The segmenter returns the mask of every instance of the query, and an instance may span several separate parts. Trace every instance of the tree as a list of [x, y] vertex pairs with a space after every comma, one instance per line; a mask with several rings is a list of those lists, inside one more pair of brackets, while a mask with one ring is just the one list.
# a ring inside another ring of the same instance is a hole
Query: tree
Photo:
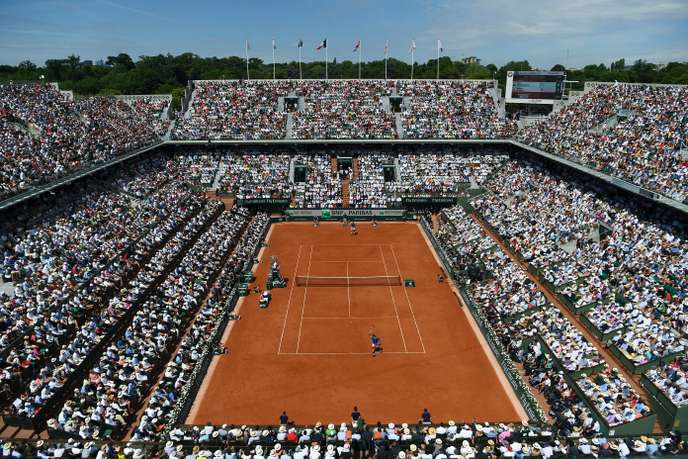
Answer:
[[21, 62], [20, 62], [17, 67], [20, 71], [32, 71], [37, 69], [35, 68], [37, 68], [35, 64], [29, 60], [25, 60]]
[[128, 70], [132, 69], [136, 66], [133, 61], [129, 55], [125, 53], [121, 53], [116, 56], [108, 56], [105, 63], [108, 66], [115, 67], [119, 67], [122, 69]]
[[[104, 63], [96, 60], [96, 65], [88, 65], [75, 55], [60, 59], [48, 59], [41, 68], [26, 60], [15, 66], [0, 64], [0, 80], [33, 80], [45, 75], [47, 80], [59, 82], [62, 88], [71, 89], [80, 95], [113, 94], [175, 93], [178, 100], [189, 80], [208, 79], [236, 79], [245, 78], [245, 62], [242, 56], [214, 57], [203, 58], [189, 51], [178, 55], [162, 54], [151, 56], [139, 56], [135, 62], [127, 53], [108, 56]], [[627, 67], [624, 59], [618, 59], [608, 68], [605, 64], [589, 65], [579, 70], [567, 69], [568, 79], [581, 81], [573, 86], [581, 90], [585, 81], [652, 82], [678, 84], [688, 84], [688, 62], [673, 62], [660, 69], [655, 64], [642, 60], [635, 61], [632, 66]], [[507, 71], [532, 70], [528, 60], [511, 61], [499, 68], [493, 64], [482, 65], [465, 63], [451, 60], [447, 55], [440, 58], [440, 78], [498, 79], [500, 86], [504, 89]], [[329, 67], [330, 78], [358, 78], [358, 63], [356, 59], [339, 62], [333, 59]], [[388, 62], [388, 78], [410, 78], [410, 63], [389, 57]], [[253, 58], [250, 62], [251, 79], [272, 78], [272, 63]], [[362, 62], [362, 78], [382, 78], [384, 74], [384, 59]], [[432, 59], [426, 62], [417, 62], [414, 69], [414, 78], [435, 79], [437, 60]], [[297, 61], [279, 63], [275, 66], [277, 78], [299, 78], [299, 67]], [[324, 78], [324, 61], [302, 63], [304, 78]], [[551, 70], [562, 71], [564, 67], [557, 63]]]
[[47, 74], [46, 76], [48, 80], [55, 81], [61, 81], [65, 80], [66, 72], [66, 59], [50, 59], [45, 62], [45, 66]]
[[561, 64], [557, 64], [553, 66], [550, 71], [557, 72], [563, 72], [566, 70], [565, 67]]
[[76, 70], [79, 66], [81, 61], [80, 60], [80, 56], [78, 56], [73, 54], [69, 56], [68, 56], [66, 60], [67, 64], [70, 68], [72, 70]]
[[624, 60], [623, 58], [611, 63], [610, 70], [613, 72], [617, 72], [625, 70], [625, 58]]

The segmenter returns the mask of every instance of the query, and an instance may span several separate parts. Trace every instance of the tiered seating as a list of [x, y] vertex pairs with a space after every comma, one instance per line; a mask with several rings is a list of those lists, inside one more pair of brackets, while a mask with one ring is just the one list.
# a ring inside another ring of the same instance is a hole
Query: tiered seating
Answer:
[[156, 439], [163, 428], [177, 420], [176, 411], [182, 409], [182, 404], [192, 402], [189, 396], [194, 394], [205, 372], [201, 367], [208, 364], [216, 350], [214, 342], [217, 338], [218, 330], [223, 330], [229, 311], [226, 307], [236, 295], [235, 287], [246, 262], [250, 262], [259, 247], [268, 224], [268, 214], [260, 213], [250, 222], [236, 247], [210, 290], [209, 295], [198, 313], [189, 333], [185, 336], [176, 352], [165, 369], [162, 379], [153, 391], [140, 422], [132, 437], [132, 441]]
[[2, 356], [8, 375], [5, 379], [17, 392], [46, 364], [58, 356], [58, 350], [69, 343], [78, 331], [98, 309], [101, 301], [106, 300], [134, 274], [170, 221], [174, 224], [198, 208], [200, 202], [191, 197], [185, 187], [172, 183], [140, 203], [130, 201], [126, 195], [111, 191], [101, 192], [75, 200], [74, 204], [56, 215], [27, 228], [10, 235], [4, 257], [5, 279], [16, 277], [14, 296], [1, 295], [3, 326], [1, 340], [3, 351]]
[[635, 457], [680, 456], [686, 454], [686, 447], [679, 432], [672, 431], [665, 434], [636, 436], [616, 436], [596, 435], [578, 425], [570, 438], [562, 439], [559, 432], [527, 423], [510, 423], [472, 422], [464, 424], [452, 422], [427, 426], [403, 423], [399, 424], [355, 425], [351, 423], [298, 426], [260, 426], [208, 425], [173, 429], [168, 442], [130, 443], [79, 441], [9, 440], [3, 445], [7, 455], [14, 457], [29, 450], [37, 457], [64, 457], [70, 454], [85, 458], [94, 458], [112, 455], [138, 459], [161, 457], [177, 458], [188, 457], [221, 458], [240, 450], [246, 459], [281, 456], [303, 459], [312, 457], [347, 458], [361, 451], [376, 449], [387, 452], [386, 445], [394, 444], [394, 448], [402, 458], [436, 454], [441, 457], [459, 456], [464, 458], [485, 457], [601, 457]]
[[186, 171], [186, 178], [195, 184], [201, 187], [206, 188], [210, 187], [213, 183], [219, 166], [219, 157], [214, 154], [207, 154], [200, 152], [196, 154], [189, 154], [179, 155], [175, 158], [179, 164], [179, 167]]
[[499, 120], [492, 93], [494, 89], [492, 81], [445, 81], [416, 80], [414, 81], [399, 81], [398, 86], [398, 95], [410, 98], [410, 104], [402, 113], [402, 124], [406, 138], [462, 138], [460, 139], [510, 137], [515, 131], [513, 123]]
[[384, 179], [383, 165], [391, 163], [390, 158], [384, 155], [375, 153], [361, 154], [358, 160], [359, 176], [350, 182], [350, 203], [351, 207], [361, 208], [364, 207], [381, 208], [392, 207], [398, 200], [394, 198], [388, 190], [388, 185]]
[[[568, 385], [574, 382], [587, 397], [581, 401], [587, 408], [579, 411], [580, 419], [572, 418], [569, 404], [561, 401], [567, 398], [565, 385], [554, 391], [547, 385], [548, 399], [558, 402], [552, 406], [561, 424], [571, 428], [575, 426], [599, 431], [601, 421], [608, 428], [650, 419], [651, 410], [618, 372], [608, 367], [597, 350], [559, 310], [549, 305], [536, 285], [530, 282], [523, 270], [498, 250], [493, 250], [491, 239], [484, 234], [478, 224], [469, 219], [459, 207], [442, 211], [444, 226], [437, 235], [448, 257], [452, 261], [455, 275], [464, 280], [468, 296], [483, 312], [502, 341], [510, 349], [514, 359], [528, 362], [531, 382], [537, 387], [547, 380], [552, 383], [553, 375], [549, 369], [556, 366], [565, 372]], [[481, 264], [488, 275], [476, 276], [466, 267]], [[574, 403], [579, 403], [577, 397], [573, 396]]]
[[[219, 203], [207, 206], [196, 216], [190, 219], [202, 207], [200, 202], [192, 202], [190, 208], [182, 205], [175, 209], [169, 219], [160, 223], [155, 229], [138, 240], [130, 251], [134, 265], [130, 274], [135, 275], [130, 282], [120, 282], [116, 289], [111, 289], [108, 295], [96, 295], [91, 292], [85, 292], [94, 303], [85, 320], [76, 319], [77, 323], [83, 323], [72, 340], [66, 339], [56, 354], [56, 359], [40, 369], [39, 373], [12, 404], [10, 414], [28, 418], [44, 417], [46, 409], [56, 407], [83, 375], [81, 374], [93, 363], [105, 346], [130, 320], [142, 301], [151, 293], [150, 289], [163, 279], [159, 278], [168, 271], [179, 252], [218, 211]], [[98, 308], [101, 303], [106, 303], [107, 307]]]
[[294, 186], [289, 181], [289, 167], [291, 156], [284, 154], [264, 154], [257, 152], [250, 152], [245, 154], [227, 154], [222, 157], [225, 173], [220, 177], [219, 188], [222, 192], [234, 194], [238, 199], [266, 198], [275, 197], [290, 197]]
[[[539, 269], [542, 276], [553, 284], [573, 311], [584, 316], [594, 334], [605, 340], [612, 340], [613, 350], [636, 373], [661, 359], [670, 358], [684, 348], [680, 338], [686, 325], [679, 312], [685, 308], [688, 251], [678, 229], [642, 221], [627, 209], [579, 189], [537, 169], [512, 163], [510, 167], [502, 170], [488, 186], [495, 194], [479, 198], [474, 204], [483, 216], [523, 256]], [[600, 237], [599, 224], [612, 229], [610, 234]], [[630, 271], [638, 274], [630, 277]]]
[[295, 184], [296, 207], [313, 208], [332, 208], [341, 207], [342, 203], [341, 190], [341, 180], [337, 174], [332, 173], [331, 168], [330, 157], [322, 155], [313, 155], [309, 156], [301, 155], [294, 156], [294, 161], [306, 165], [308, 169], [308, 175], [305, 182]]
[[688, 115], [688, 86], [662, 86], [619, 84], [602, 84], [595, 86], [571, 105], [564, 108], [544, 121], [527, 127], [519, 132], [517, 136], [523, 142], [554, 154], [577, 161], [649, 189], [655, 190], [679, 201], [688, 199], [688, 159], [681, 151], [688, 142], [688, 130], [685, 120]]
[[299, 105], [292, 113], [291, 139], [395, 139], [398, 135], [395, 116], [390, 107], [388, 97], [405, 97], [406, 102], [400, 119], [407, 138], [500, 138], [513, 136], [515, 129], [514, 122], [499, 120], [493, 94], [493, 82], [377, 80], [323, 80], [275, 81], [196, 81], [189, 110], [178, 122], [173, 133], [175, 139], [284, 139], [287, 134], [287, 109], [279, 107], [280, 98], [299, 98]]
[[[146, 299], [134, 315], [130, 325], [124, 330], [122, 335], [109, 345], [100, 358], [90, 369], [82, 384], [65, 403], [56, 420], [49, 421], [50, 428], [83, 438], [104, 437], [121, 434], [154, 382], [154, 376], [166, 362], [169, 354], [178, 342], [185, 327], [193, 318], [205, 293], [238, 239], [246, 223], [246, 212], [241, 210], [223, 212], [203, 233], [151, 296]], [[215, 209], [223, 205], [215, 201], [210, 208], [214, 215]]]
[[452, 195], [466, 189], [472, 178], [477, 185], [485, 182], [489, 176], [505, 162], [508, 157], [504, 155], [490, 155], [459, 154], [448, 151], [439, 151], [435, 153], [413, 154], [403, 154], [399, 156], [400, 172], [400, 182], [395, 184], [394, 191], [405, 194], [431, 194]]
[[292, 92], [293, 84], [288, 81], [226, 81], [196, 81], [194, 87], [194, 96], [191, 101], [188, 115], [178, 120], [173, 133], [173, 139], [233, 139], [246, 140], [269, 139], [283, 139], [286, 134], [287, 114], [277, 110], [278, 99]]
[[160, 105], [151, 103], [129, 104], [117, 99], [105, 97], [86, 98], [76, 102], [70, 101], [51, 85], [5, 83], [0, 85], [0, 198], [5, 198], [70, 172], [108, 159], [154, 142], [166, 131], [168, 122], [160, 117]]
[[304, 139], [391, 139], [396, 137], [395, 116], [384, 108], [382, 98], [391, 94], [394, 83], [374, 80], [334, 80], [320, 81], [301, 81], [298, 86], [299, 93], [305, 97], [305, 109], [301, 112], [294, 112], [293, 138]]

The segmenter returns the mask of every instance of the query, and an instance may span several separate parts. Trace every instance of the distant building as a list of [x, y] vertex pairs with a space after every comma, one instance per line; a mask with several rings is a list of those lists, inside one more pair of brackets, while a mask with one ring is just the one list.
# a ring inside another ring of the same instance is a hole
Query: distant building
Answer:
[[481, 60], [475, 56], [471, 56], [469, 57], [463, 58], [462, 61], [465, 64], [480, 64]]

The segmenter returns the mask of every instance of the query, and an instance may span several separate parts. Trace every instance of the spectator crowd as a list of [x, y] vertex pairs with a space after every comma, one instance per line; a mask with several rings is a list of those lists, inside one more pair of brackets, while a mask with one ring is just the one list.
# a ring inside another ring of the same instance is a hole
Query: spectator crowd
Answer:
[[655, 190], [678, 201], [688, 200], [688, 107], [685, 102], [688, 98], [688, 87], [682, 86], [631, 84], [617, 84], [596, 84], [572, 104], [563, 108], [543, 121], [529, 126], [518, 132], [517, 138], [523, 142], [551, 153], [579, 162], [651, 190]]
[[526, 423], [514, 424], [475, 422], [460, 424], [451, 420], [447, 423], [433, 425], [365, 423], [355, 421], [324, 425], [320, 423], [310, 426], [281, 425], [267, 428], [235, 425], [205, 426], [172, 430], [168, 441], [157, 443], [105, 443], [72, 439], [61, 441], [7, 441], [1, 446], [4, 457], [37, 457], [42, 459], [68, 457], [103, 459], [139, 459], [158, 458], [181, 459], [261, 459], [265, 458], [290, 459], [361, 459], [381, 457], [396, 459], [522, 458], [529, 457], [548, 459], [556, 457], [669, 457], [686, 453], [686, 446], [679, 433], [673, 431], [663, 435], [629, 437], [619, 436], [615, 437], [599, 434], [586, 437], [578, 435], [561, 439], [550, 429]]
[[511, 137], [515, 132], [515, 123], [500, 118], [497, 109], [497, 93], [493, 82], [413, 80], [260, 80], [242, 81], [216, 80], [194, 82], [188, 111], [178, 120], [173, 132], [174, 139], [227, 139], [242, 140], [301, 139], [360, 139], [439, 138], [482, 139]]
[[141, 98], [127, 102], [111, 97], [87, 97], [74, 102], [52, 85], [10, 83], [0, 83], [0, 198], [5, 198], [68, 173], [109, 159], [155, 142], [166, 132], [169, 123], [164, 113], [170, 100]]

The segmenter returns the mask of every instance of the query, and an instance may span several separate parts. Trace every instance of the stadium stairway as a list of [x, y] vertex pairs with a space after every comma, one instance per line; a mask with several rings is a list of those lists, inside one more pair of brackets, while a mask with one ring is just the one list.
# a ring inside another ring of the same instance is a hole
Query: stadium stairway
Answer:
[[405, 138], [405, 132], [402, 124], [401, 113], [396, 113], [395, 116], [395, 124], [398, 138], [401, 139]]
[[293, 138], [293, 114], [288, 112], [287, 117], [286, 132], [285, 139], [289, 139]]
[[350, 179], [347, 177], [342, 180], [342, 207], [345, 208], [349, 208], [350, 206]]
[[220, 161], [220, 163], [218, 167], [212, 184], [211, 189], [217, 191], [219, 188], [221, 179], [223, 178], [225, 174], [227, 169], [227, 165], [224, 161]]
[[331, 170], [332, 174], [337, 174], [338, 170], [338, 163], [337, 159], [333, 157], [332, 159], [331, 157]]
[[352, 179], [354, 180], [358, 180], [360, 176], [360, 159], [358, 158], [353, 158], [352, 163]]
[[172, 120], [169, 125], [167, 130], [164, 135], [163, 134], [162, 140], [168, 141], [171, 140], [171, 135], [176, 123], [176, 120]]
[[440, 228], [441, 226], [441, 222], [438, 213], [433, 213], [431, 216], [432, 227], [433, 231], [437, 232]]

